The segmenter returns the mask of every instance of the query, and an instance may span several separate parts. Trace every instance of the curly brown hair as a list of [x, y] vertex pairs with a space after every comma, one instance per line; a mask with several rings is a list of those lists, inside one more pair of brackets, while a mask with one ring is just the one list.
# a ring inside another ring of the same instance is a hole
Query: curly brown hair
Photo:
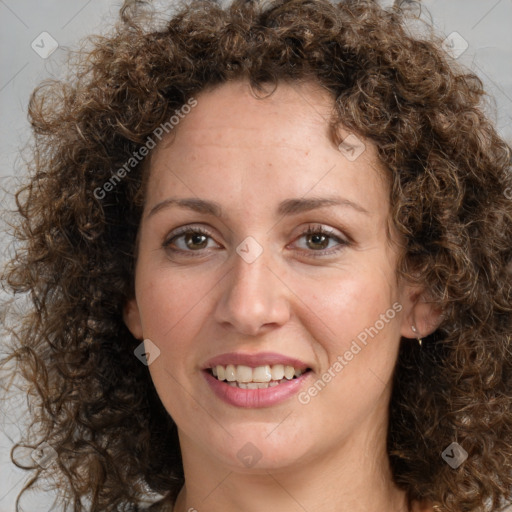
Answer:
[[[444, 512], [496, 510], [512, 497], [512, 272], [512, 217], [510, 151], [482, 112], [482, 81], [450, 60], [435, 37], [412, 36], [405, 26], [406, 16], [397, 9], [385, 10], [370, 0], [276, 0], [260, 2], [237, 0], [224, 8], [213, 0], [194, 0], [181, 6], [158, 28], [140, 1], [121, 8], [121, 18], [109, 35], [90, 37], [91, 47], [79, 55], [68, 80], [43, 82], [32, 94], [28, 112], [35, 136], [29, 182], [17, 193], [16, 254], [5, 270], [3, 283], [11, 294], [30, 297], [30, 307], [11, 324], [12, 351], [3, 364], [14, 361], [36, 408], [24, 442], [16, 444], [13, 451], [46, 442], [59, 454], [51, 467], [19, 465], [36, 473], [17, 498], [37, 480], [51, 473], [65, 493], [64, 510], [84, 511], [83, 497], [94, 511], [139, 510], [141, 497], [149, 489], [174, 499], [185, 481], [176, 426], [159, 399], [148, 371], [132, 354], [139, 343], [123, 324], [123, 306], [134, 293], [135, 244], [143, 201], [147, 158], [141, 160], [105, 193], [98, 192], [172, 114], [201, 91], [234, 79], [248, 79], [254, 88], [284, 80], [314, 80], [334, 94], [336, 119], [331, 134], [340, 123], [353, 132], [374, 142], [391, 178], [391, 219], [406, 244], [396, 272], [408, 280], [425, 285], [433, 302], [444, 312], [441, 326], [419, 345], [402, 342], [395, 372], [388, 435], [388, 451], [396, 484], [413, 500], [429, 500]], [[456, 470], [447, 465], [440, 455], [454, 440], [468, 452], [468, 459]]]

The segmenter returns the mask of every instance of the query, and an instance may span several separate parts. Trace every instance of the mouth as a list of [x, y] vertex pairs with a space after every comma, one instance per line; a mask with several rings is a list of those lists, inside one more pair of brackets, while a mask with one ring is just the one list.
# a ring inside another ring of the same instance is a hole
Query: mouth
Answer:
[[311, 371], [311, 368], [300, 368], [289, 365], [278, 364], [253, 367], [245, 365], [239, 365], [230, 364], [226, 365], [216, 365], [204, 370], [218, 381], [227, 383], [229, 386], [244, 389], [264, 389], [277, 386], [284, 383], [294, 380]]

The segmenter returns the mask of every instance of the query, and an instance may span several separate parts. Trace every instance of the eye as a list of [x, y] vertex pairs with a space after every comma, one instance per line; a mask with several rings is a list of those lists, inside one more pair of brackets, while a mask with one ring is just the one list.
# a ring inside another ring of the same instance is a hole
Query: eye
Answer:
[[[320, 225], [311, 225], [302, 231], [302, 235], [298, 239], [305, 238], [306, 242], [306, 245], [308, 256], [316, 257], [330, 255], [338, 252], [351, 243], [351, 242], [333, 234], [335, 230], [327, 229]], [[329, 249], [327, 249], [330, 242], [337, 242], [337, 247]]]
[[[211, 233], [203, 228], [198, 226], [185, 226], [172, 232], [166, 239], [163, 244], [165, 250], [175, 254], [184, 254], [195, 257], [204, 255], [204, 250], [219, 248], [219, 245], [214, 241]], [[335, 254], [352, 243], [350, 241], [333, 234], [334, 230], [325, 228], [320, 225], [310, 225], [302, 231], [302, 233], [297, 240], [305, 238], [306, 243], [306, 247], [301, 251], [309, 257], [320, 257]], [[207, 246], [210, 238], [214, 245]], [[334, 247], [329, 248], [330, 243], [334, 243]]]
[[174, 231], [167, 237], [162, 246], [167, 250], [176, 253], [198, 253], [203, 250], [208, 248], [208, 239], [213, 240], [211, 233], [200, 227], [185, 226]]

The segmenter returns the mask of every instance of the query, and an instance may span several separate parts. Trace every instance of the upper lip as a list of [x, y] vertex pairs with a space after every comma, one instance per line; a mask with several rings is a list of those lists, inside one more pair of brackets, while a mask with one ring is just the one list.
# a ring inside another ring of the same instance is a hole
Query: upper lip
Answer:
[[271, 365], [269, 366], [280, 364], [287, 366], [292, 366], [296, 369], [304, 371], [309, 368], [308, 364], [301, 361], [295, 358], [272, 352], [264, 352], [251, 354], [247, 353], [233, 352], [218, 355], [207, 361], [202, 368], [204, 370], [220, 365], [225, 366], [229, 364], [236, 365], [245, 365], [253, 368], [258, 366]]

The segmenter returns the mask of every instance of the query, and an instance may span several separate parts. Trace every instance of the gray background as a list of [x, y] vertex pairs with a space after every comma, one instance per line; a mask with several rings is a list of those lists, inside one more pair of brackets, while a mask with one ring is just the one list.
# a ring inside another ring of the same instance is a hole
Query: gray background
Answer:
[[[23, 163], [19, 156], [20, 147], [26, 142], [30, 134], [26, 113], [29, 94], [39, 82], [47, 77], [58, 77], [62, 70], [62, 64], [67, 48], [75, 48], [82, 37], [95, 33], [104, 33], [115, 18], [123, 1], [101, 0], [0, 0], [0, 111], [1, 115], [0, 132], [0, 198], [3, 206], [12, 204], [8, 192], [12, 192], [23, 175]], [[495, 122], [501, 135], [512, 144], [512, 0], [428, 0], [422, 3], [426, 8], [424, 16], [431, 17], [438, 34], [455, 43], [452, 51], [469, 46], [456, 60], [474, 70], [484, 82], [491, 97], [488, 106], [488, 113]], [[10, 464], [9, 454], [12, 444], [19, 439], [24, 417], [25, 402], [22, 395], [7, 404], [0, 404], [0, 512], [14, 512], [14, 500], [28, 474]], [[45, 511], [50, 509], [52, 500], [40, 494], [31, 501], [23, 501], [29, 510]], [[44, 53], [49, 47], [49, 36], [40, 36], [45, 31], [60, 45], [49, 57], [44, 58], [31, 47], [34, 40], [39, 46], [38, 51]], [[392, 1], [382, 0], [383, 4], [390, 5]], [[159, 0], [158, 5], [166, 5], [165, 1]], [[2, 238], [4, 248], [8, 240]]]

